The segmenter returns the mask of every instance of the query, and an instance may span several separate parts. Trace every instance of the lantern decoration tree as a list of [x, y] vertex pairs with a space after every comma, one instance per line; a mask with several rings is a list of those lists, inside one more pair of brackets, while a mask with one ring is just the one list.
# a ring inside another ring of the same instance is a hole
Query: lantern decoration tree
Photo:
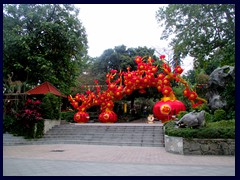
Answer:
[[74, 98], [70, 95], [68, 98], [74, 108], [79, 111], [74, 115], [74, 120], [79, 123], [83, 123], [88, 121], [89, 117], [88, 113], [85, 111], [89, 108], [93, 106], [100, 106], [101, 114], [100, 112], [99, 118], [100, 122], [105, 123], [113, 123], [117, 121], [117, 115], [113, 110], [114, 102], [122, 99], [126, 95], [130, 95], [133, 91], [137, 90], [141, 93], [146, 93], [146, 88], [152, 87], [156, 87], [158, 91], [164, 95], [161, 100], [154, 105], [153, 110], [154, 116], [163, 122], [165, 122], [173, 118], [171, 117], [177, 114], [181, 111], [186, 110], [185, 106], [182, 102], [177, 100], [171, 87], [171, 81], [175, 81], [183, 84], [187, 88], [183, 91], [183, 95], [187, 97], [191, 102], [193, 107], [197, 107], [203, 103], [206, 103], [206, 100], [198, 97], [197, 93], [192, 90], [189, 86], [187, 82], [180, 76], [183, 71], [183, 69], [179, 66], [176, 67], [172, 73], [170, 66], [165, 62], [165, 55], [161, 55], [160, 58], [163, 63], [161, 69], [164, 71], [158, 74], [158, 66], [153, 65], [154, 60], [150, 57], [142, 57], [138, 56], [134, 59], [137, 65], [137, 70], [132, 71], [128, 67], [126, 72], [112, 70], [108, 73], [106, 75], [107, 90], [101, 92], [101, 90], [97, 80], [95, 80], [96, 88], [96, 92], [86, 91], [86, 95], [82, 94], [76, 94]]

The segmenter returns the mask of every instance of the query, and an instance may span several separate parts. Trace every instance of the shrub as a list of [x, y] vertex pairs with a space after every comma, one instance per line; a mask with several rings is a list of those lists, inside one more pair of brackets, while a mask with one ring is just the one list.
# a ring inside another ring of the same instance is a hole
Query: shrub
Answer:
[[207, 112], [205, 112], [205, 117], [206, 123], [213, 122], [214, 116], [211, 114]]
[[164, 128], [165, 126], [165, 134], [171, 136], [181, 137], [186, 138], [204, 138], [215, 139], [219, 138], [228, 139], [228, 138], [235, 139], [235, 121], [233, 120], [231, 121], [222, 121], [209, 123], [207, 127], [202, 128], [198, 129], [186, 128], [176, 128], [176, 124], [174, 121], [170, 121], [166, 123], [165, 122]]
[[218, 109], [214, 111], [214, 119], [215, 123], [216, 121], [220, 121], [226, 118], [226, 112], [222, 109]]
[[43, 101], [41, 106], [43, 114], [43, 118], [48, 119], [59, 119], [60, 115], [60, 109], [59, 111], [61, 100], [60, 98], [51, 93], [49, 93], [45, 95], [42, 101]]
[[[34, 129], [38, 127], [37, 124], [40, 122], [38, 121], [43, 121], [43, 119], [41, 116], [41, 110], [40, 106], [41, 102], [38, 100], [34, 101], [30, 99], [28, 99], [25, 103], [23, 108], [20, 112], [16, 114], [17, 119], [16, 124], [18, 127], [17, 135], [22, 135], [26, 137], [24, 138], [34, 138], [36, 134], [34, 133], [38, 130]], [[40, 132], [40, 129], [39, 130]]]
[[15, 121], [15, 117], [8, 115], [6, 115], [3, 119], [3, 132], [6, 133], [4, 132], [9, 132], [9, 133], [13, 131], [13, 129]]
[[189, 113], [186, 111], [181, 111], [177, 114], [177, 117], [179, 120], [185, 115]]
[[37, 130], [36, 128], [35, 138], [41, 138], [44, 134], [44, 120], [40, 121], [37, 121]]
[[66, 120], [68, 122], [74, 123], [75, 122], [74, 119], [74, 113], [75, 115], [76, 111], [69, 111], [67, 112], [61, 112], [61, 119]]
[[229, 119], [235, 119], [235, 111], [228, 111], [226, 118]]
[[204, 73], [199, 73], [201, 74], [196, 75], [196, 82], [199, 84], [204, 84], [208, 83], [209, 77], [208, 75]]
[[234, 119], [232, 120], [223, 120], [216, 122], [212, 122], [207, 124], [207, 127], [215, 128], [230, 127], [235, 127], [235, 120]]

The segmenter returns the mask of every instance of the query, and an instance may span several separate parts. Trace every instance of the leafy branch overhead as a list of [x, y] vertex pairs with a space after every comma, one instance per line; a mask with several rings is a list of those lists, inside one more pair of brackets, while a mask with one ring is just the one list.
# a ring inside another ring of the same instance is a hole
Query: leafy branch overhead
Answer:
[[3, 36], [4, 46], [3, 50], [4, 66], [4, 79], [9, 72], [14, 72], [14, 80], [19, 80], [34, 85], [40, 80], [43, 82], [45, 81], [49, 81], [64, 92], [68, 89], [68, 87], [73, 85], [74, 81], [87, 57], [87, 36], [84, 28], [78, 17], [79, 10], [72, 5], [48, 4], [15, 4], [11, 5], [4, 5], [3, 10]]
[[156, 16], [158, 22], [164, 29], [162, 36], [162, 39], [167, 39], [173, 35], [175, 35], [171, 42], [174, 50], [177, 54], [181, 53], [182, 58], [188, 55], [194, 57], [194, 65], [196, 69], [198, 67], [207, 69], [213, 62], [215, 66], [211, 70], [215, 68], [220, 65], [233, 65], [235, 60], [234, 58], [235, 54], [235, 4], [171, 4], [161, 8], [157, 11]]

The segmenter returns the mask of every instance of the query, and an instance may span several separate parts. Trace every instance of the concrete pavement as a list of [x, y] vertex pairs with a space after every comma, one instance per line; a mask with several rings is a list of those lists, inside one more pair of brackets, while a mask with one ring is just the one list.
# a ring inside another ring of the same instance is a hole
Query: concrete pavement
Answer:
[[13, 146], [3, 146], [3, 175], [6, 176], [235, 176], [235, 156], [204, 156], [182, 155], [172, 154], [165, 151], [164, 147], [146, 147], [124, 146], [89, 145], [63, 144], [54, 144], [52, 145], [35, 145]]

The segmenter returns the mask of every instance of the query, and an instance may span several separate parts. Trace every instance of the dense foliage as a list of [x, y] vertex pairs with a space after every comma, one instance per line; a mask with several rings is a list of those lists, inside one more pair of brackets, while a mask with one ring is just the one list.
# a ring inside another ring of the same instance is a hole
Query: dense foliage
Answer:
[[176, 128], [176, 125], [174, 121], [170, 121], [166, 123], [165, 124], [165, 134], [171, 136], [181, 137], [186, 138], [206, 138], [213, 139], [218, 138], [229, 139], [227, 138], [235, 139], [235, 120], [229, 120], [227, 121], [222, 121], [209, 123], [208, 122], [206, 127], [198, 129], [186, 128]]
[[222, 109], [218, 109], [214, 111], [214, 121], [220, 121], [225, 118], [226, 118], [226, 111]]
[[41, 137], [43, 134], [44, 123], [43, 120], [40, 106], [41, 102], [39, 100], [33, 101], [35, 100], [28, 99], [25, 103], [23, 108], [20, 112], [16, 114], [17, 117], [16, 126], [18, 126], [18, 131], [16, 132], [18, 135], [22, 135], [28, 138]]
[[44, 97], [43, 97], [41, 106], [42, 110], [42, 114], [43, 118], [48, 119], [59, 119], [60, 115], [60, 111], [61, 99], [62, 98], [58, 97], [51, 93], [47, 93], [49, 94], [44, 95]]
[[195, 68], [204, 68], [207, 74], [213, 71], [216, 67], [226, 65], [234, 65], [235, 61], [235, 4], [171, 4], [164, 7], [159, 8], [156, 14], [156, 17], [158, 21], [164, 29], [162, 36], [162, 39], [167, 39], [173, 35], [177, 35], [171, 40], [171, 45], [176, 53], [183, 57], [189, 55], [194, 58], [194, 64]]
[[91, 74], [97, 79], [98, 79], [100, 84], [105, 84], [105, 75], [112, 69], [114, 69], [118, 71], [122, 70], [123, 71], [127, 71], [128, 66], [129, 68], [130, 66], [131, 70], [136, 70], [136, 64], [134, 60], [137, 56], [143, 56], [141, 57], [148, 56], [153, 57], [154, 60], [155, 58], [156, 63], [158, 62], [159, 58], [154, 55], [154, 49], [148, 48], [147, 47], [129, 48], [123, 45], [119, 46], [115, 46], [114, 49], [109, 49], [105, 50], [101, 56], [97, 58], [96, 59], [93, 63], [92, 69], [91, 70]]
[[85, 29], [77, 16], [79, 12], [73, 5], [47, 4], [9, 4], [3, 6], [3, 61], [4, 65], [3, 74], [3, 78], [6, 79], [9, 73], [13, 72], [13, 81], [18, 80], [25, 83], [25, 84], [36, 85], [39, 80], [42, 82], [49, 81], [64, 93], [69, 92], [69, 87], [74, 85], [76, 77], [81, 69], [82, 64], [87, 60], [87, 39]]
[[62, 120], [66, 120], [66, 122], [69, 122], [74, 123], [74, 113], [75, 115], [76, 111], [69, 111], [67, 112], [61, 112], [61, 118]]

